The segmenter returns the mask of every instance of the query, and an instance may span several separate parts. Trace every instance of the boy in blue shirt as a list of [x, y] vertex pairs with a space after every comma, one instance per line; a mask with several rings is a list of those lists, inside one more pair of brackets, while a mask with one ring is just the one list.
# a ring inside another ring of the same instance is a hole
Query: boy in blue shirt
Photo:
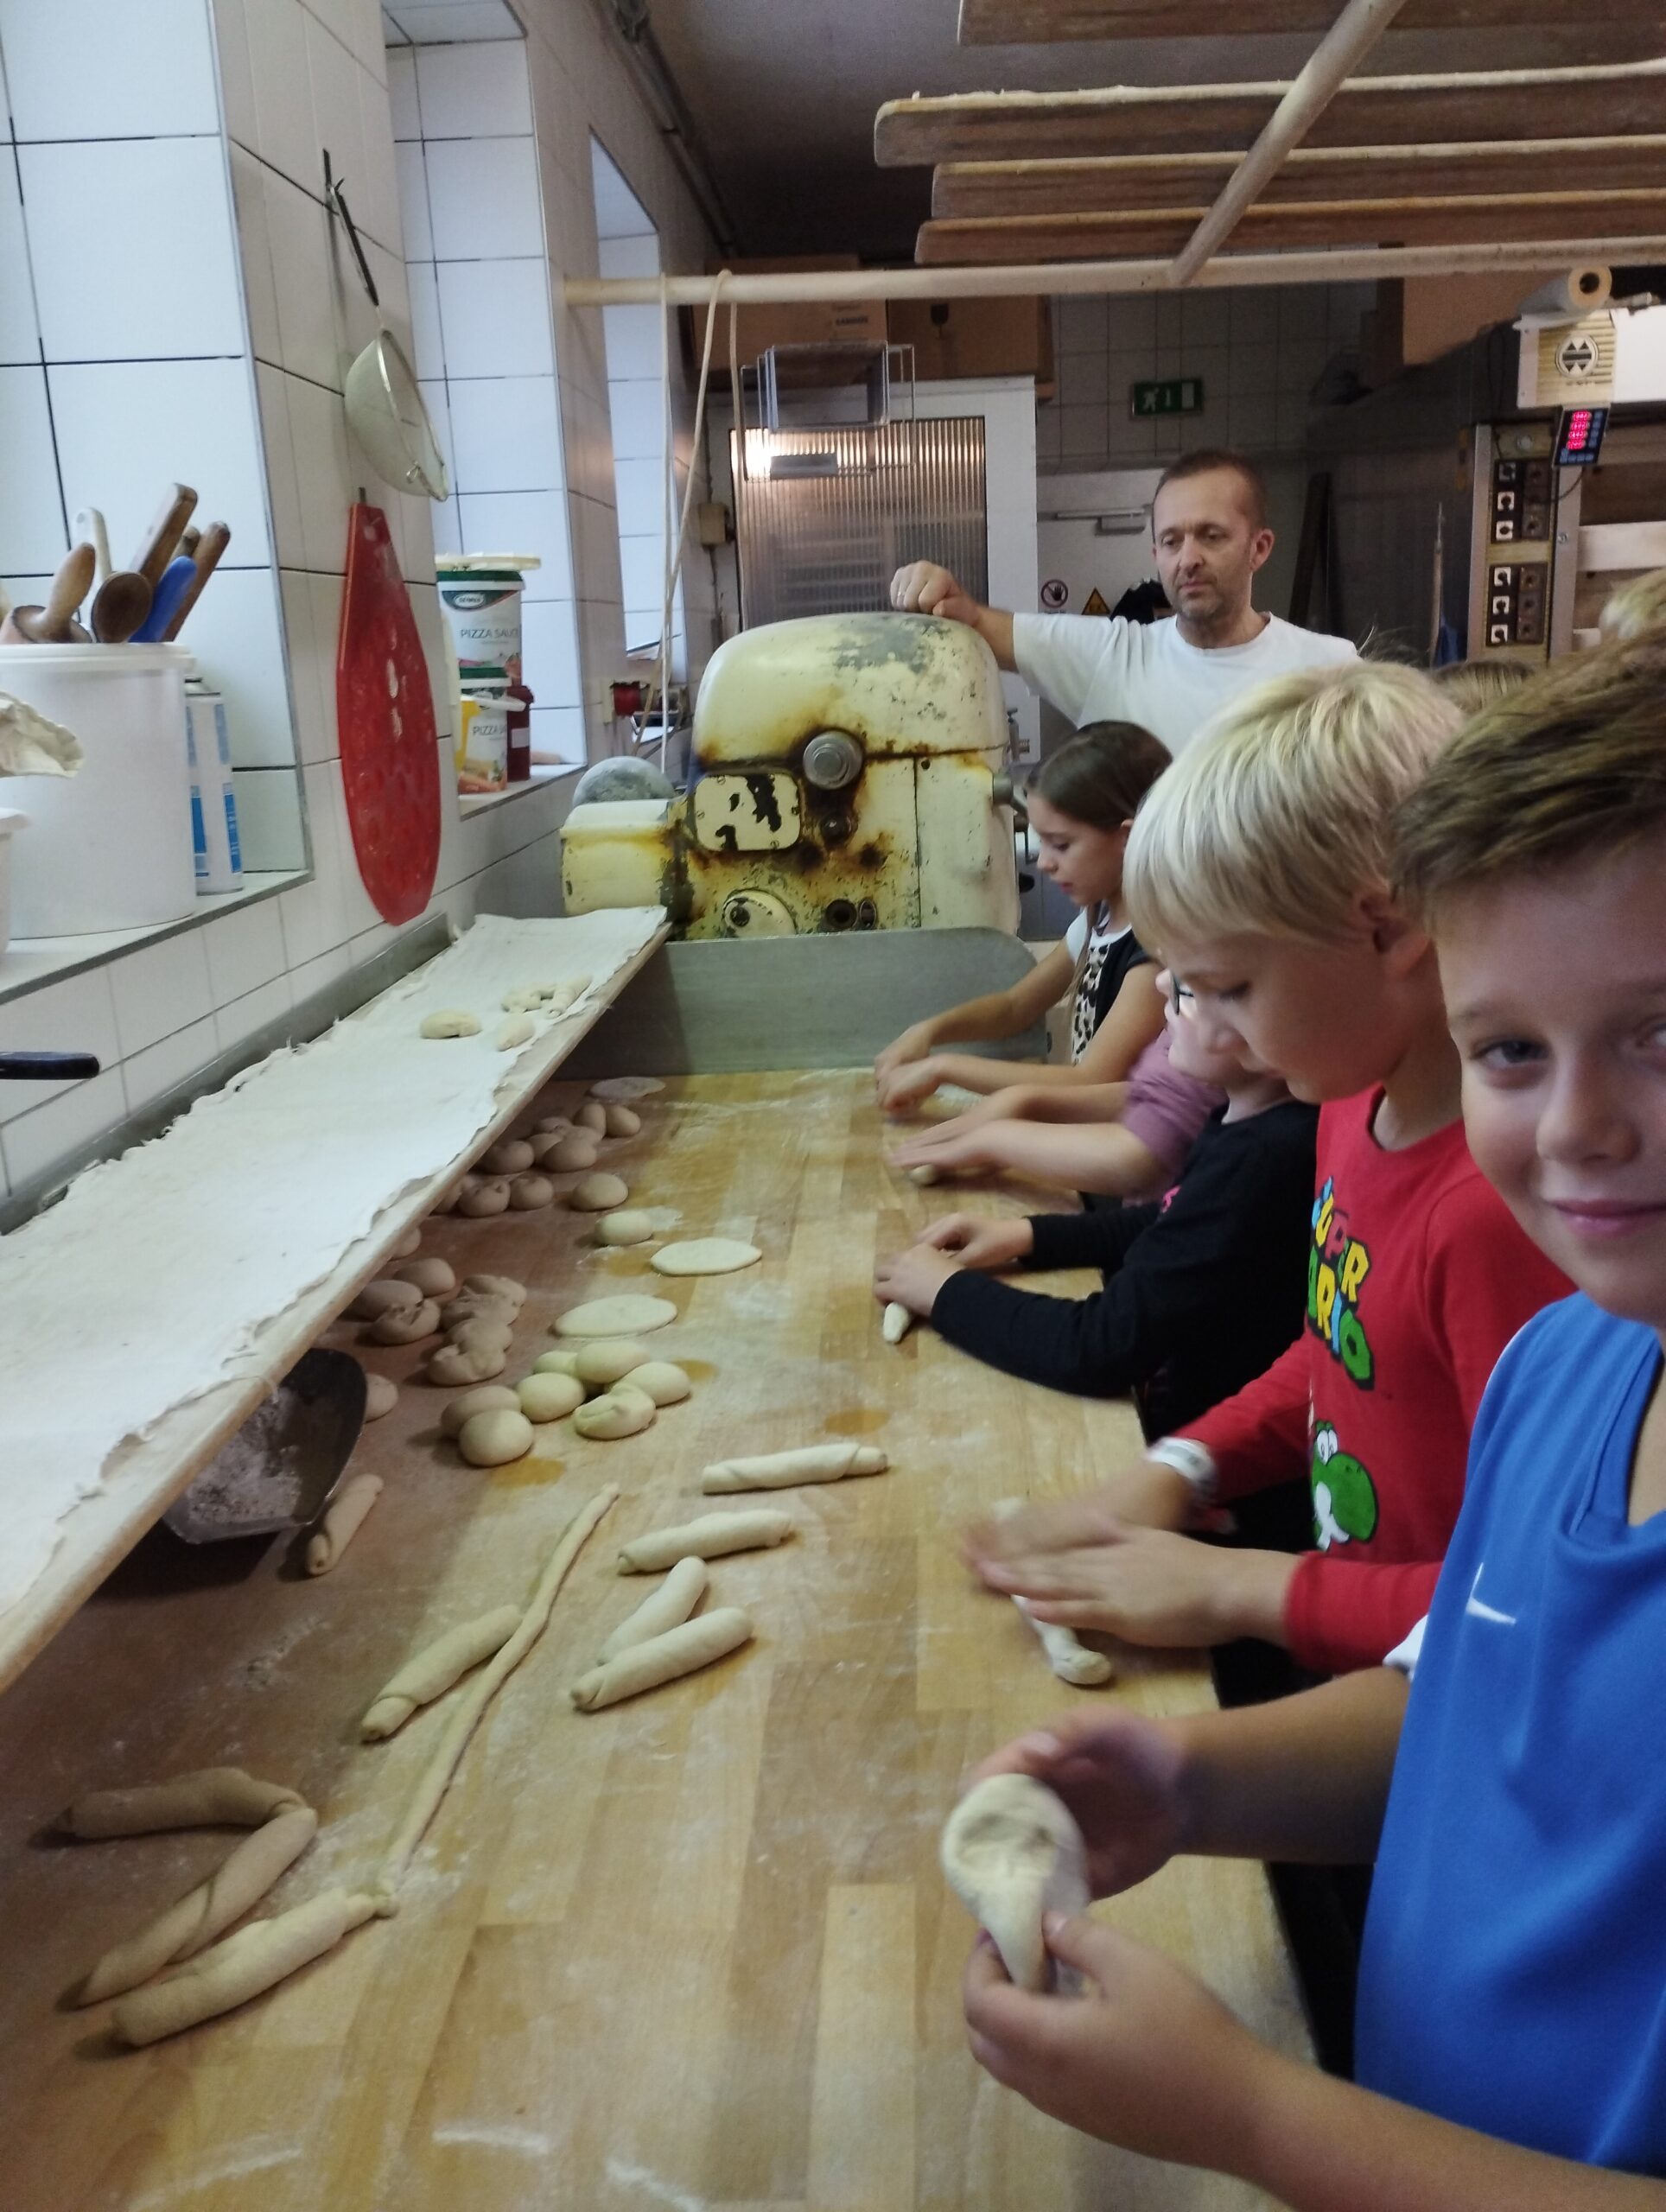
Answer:
[[1154, 1951], [1085, 1916], [1047, 1922], [1050, 1948], [1084, 1977], [1084, 1996], [1033, 1996], [1012, 1987], [982, 1941], [966, 1974], [972, 2050], [996, 2077], [1064, 2120], [1153, 2156], [1234, 2172], [1299, 2212], [1661, 2212], [1666, 2204], [1666, 1400], [1658, 1390], [1666, 1330], [1666, 646], [1644, 644], [1566, 663], [1476, 719], [1402, 809], [1399, 886], [1431, 926], [1463, 1076], [1465, 1121], [1472, 1155], [1531, 1237], [1578, 1287], [1526, 1325], [1501, 1358], [1473, 1430], [1466, 1500], [1427, 1620], [1389, 1662], [1271, 1705], [1173, 1723], [1078, 1715], [1010, 1746], [984, 1770], [1025, 1770], [1059, 1791], [1084, 1829], [1097, 1894], [1128, 1888], [1179, 1851], [1376, 1863], [1358, 1999], [1357, 2086], [1319, 2075], [1263, 2047], [1198, 1984]]

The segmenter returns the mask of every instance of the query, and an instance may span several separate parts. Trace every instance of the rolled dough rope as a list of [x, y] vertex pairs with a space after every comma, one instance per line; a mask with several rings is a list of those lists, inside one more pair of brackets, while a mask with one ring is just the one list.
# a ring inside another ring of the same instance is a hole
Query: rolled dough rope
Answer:
[[111, 2025], [117, 2041], [133, 2046], [143, 2046], [229, 2011], [271, 1987], [334, 1946], [344, 1936], [372, 1917], [378, 1908], [373, 1896], [336, 1888], [274, 1917], [250, 1924], [203, 1954], [168, 1980], [124, 1999], [115, 2008]]
[[503, 1681], [518, 1667], [544, 1630], [564, 1579], [586, 1541], [620, 1496], [616, 1484], [605, 1484], [573, 1518], [556, 1546], [514, 1632], [479, 1673], [454, 1708], [445, 1732], [422, 1777], [385, 1854], [375, 1884], [374, 1909], [386, 1916], [397, 1910], [397, 1891], [414, 1853], [441, 1802], [482, 1713]]
[[75, 1999], [82, 2006], [121, 1995], [150, 1980], [164, 1967], [192, 1957], [210, 1944], [272, 1888], [279, 1878], [300, 1857], [317, 1830], [317, 1815], [308, 1808], [287, 1808], [241, 1840], [214, 1872], [137, 1935], [106, 1952], [92, 1969]]
[[880, 1448], [840, 1441], [756, 1457], [731, 1459], [709, 1464], [702, 1471], [701, 1488], [707, 1495], [833, 1481], [849, 1476], [875, 1474], [889, 1468], [888, 1456]]
[[1046, 1989], [1052, 1979], [1052, 1965], [1042, 1935], [1042, 1916], [1048, 1911], [1079, 1913], [1089, 1902], [1084, 1840], [1071, 1815], [1056, 1794], [1026, 1775], [1003, 1774], [988, 1778], [967, 1794], [946, 1822], [940, 1845], [941, 1865], [951, 1885], [994, 1939], [1011, 1980], [1033, 1993]]
[[687, 1556], [677, 1560], [665, 1579], [608, 1637], [598, 1654], [599, 1662], [604, 1665], [627, 1648], [651, 1640], [690, 1619], [709, 1583], [706, 1561], [696, 1556]]
[[778, 1509], [760, 1509], [753, 1511], [709, 1515], [686, 1523], [654, 1531], [628, 1542], [619, 1553], [618, 1573], [659, 1573], [690, 1555], [708, 1560], [748, 1549], [778, 1546], [792, 1534], [792, 1516]]
[[756, 1263], [762, 1256], [760, 1248], [741, 1240], [717, 1237], [687, 1240], [664, 1245], [652, 1255], [650, 1265], [657, 1273], [671, 1276], [710, 1275], [734, 1272]]
[[186, 1773], [161, 1783], [90, 1792], [77, 1799], [62, 1815], [59, 1826], [71, 1835], [87, 1840], [101, 1840], [181, 1828], [213, 1826], [259, 1827], [279, 1811], [305, 1807], [300, 1792], [286, 1786], [258, 1780], [236, 1767], [218, 1767]]
[[[1101, 1686], [1113, 1678], [1113, 1664], [1110, 1658], [1084, 1646], [1069, 1627], [1036, 1621], [1026, 1599], [1014, 1597], [1013, 1603], [1037, 1635], [1054, 1676], [1076, 1687]], [[1008, 1519], [1024, 1510], [1026, 1500], [1013, 1497], [996, 1504], [993, 1516], [996, 1520]]]
[[882, 1322], [882, 1335], [885, 1341], [892, 1344], [899, 1344], [912, 1326], [915, 1317], [908, 1307], [898, 1301], [889, 1301], [885, 1306]]
[[518, 1607], [507, 1605], [452, 1629], [405, 1662], [375, 1700], [360, 1723], [361, 1738], [367, 1742], [384, 1740], [396, 1732], [418, 1707], [442, 1695], [466, 1673], [497, 1651], [512, 1634], [521, 1618]]
[[741, 1608], [720, 1608], [629, 1648], [573, 1683], [568, 1694], [579, 1710], [597, 1711], [681, 1677], [714, 1662], [751, 1639], [754, 1630], [749, 1616]]
[[480, 1034], [480, 1021], [471, 1013], [465, 1010], [441, 1010], [425, 1017], [420, 1026], [419, 1034], [425, 1039], [459, 1039]]
[[352, 1477], [342, 1487], [308, 1538], [305, 1553], [305, 1567], [309, 1577], [332, 1571], [381, 1493], [384, 1484], [381, 1478], [367, 1473]]

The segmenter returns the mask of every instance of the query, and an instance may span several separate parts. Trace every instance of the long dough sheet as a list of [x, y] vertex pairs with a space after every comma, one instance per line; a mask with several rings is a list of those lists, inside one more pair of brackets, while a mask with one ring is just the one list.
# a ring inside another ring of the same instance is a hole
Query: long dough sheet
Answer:
[[[160, 1138], [78, 1177], [65, 1198], [0, 1243], [0, 1613], [18, 1601], [49, 1561], [64, 1515], [99, 1489], [124, 1440], [145, 1437], [170, 1411], [227, 1381], [261, 1373], [260, 1331], [326, 1276], [391, 1202], [461, 1154], [491, 1119], [516, 1062], [493, 1047], [492, 1016], [507, 985], [587, 972], [605, 980], [632, 958], [664, 923], [661, 910], [633, 907], [545, 921], [481, 916], [457, 944], [309, 1046], [276, 1052], [199, 1102]], [[434, 1043], [416, 1035], [423, 1014], [448, 1005], [474, 1007], [483, 1018], [480, 1037]]]

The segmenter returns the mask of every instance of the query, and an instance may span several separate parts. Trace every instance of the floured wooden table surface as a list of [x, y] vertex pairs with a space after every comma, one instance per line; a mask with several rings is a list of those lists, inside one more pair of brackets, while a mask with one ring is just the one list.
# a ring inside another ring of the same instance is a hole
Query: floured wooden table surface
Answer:
[[[593, 1218], [567, 1210], [429, 1224], [423, 1251], [530, 1284], [509, 1376], [529, 1369], [556, 1310], [611, 1289], [649, 1289], [682, 1308], [651, 1349], [689, 1365], [696, 1394], [633, 1439], [586, 1442], [563, 1427], [562, 1457], [474, 1471], [436, 1438], [444, 1393], [416, 1382], [362, 1440], [353, 1464], [386, 1477], [385, 1495], [333, 1575], [302, 1580], [282, 1545], [188, 1549], [156, 1531], [0, 1703], [0, 2108], [7, 2114], [6, 2201], [23, 2212], [835, 2212], [1237, 2209], [1263, 2200], [1229, 2182], [1127, 2158], [1074, 2136], [983, 2078], [967, 2055], [957, 1993], [972, 1926], [937, 1872], [937, 1839], [963, 1765], [1065, 1704], [1095, 1696], [1173, 1713], [1211, 1700], [1201, 1666], [1127, 1656], [1120, 1684], [1095, 1693], [1058, 1684], [1014, 1608], [973, 1588], [952, 1549], [957, 1524], [1008, 1495], [1065, 1491], [1139, 1446], [1131, 1411], [1016, 1384], [917, 1330], [897, 1349], [881, 1342], [871, 1266], [927, 1217], [989, 1197], [914, 1187], [885, 1169], [869, 1077], [846, 1072], [688, 1078], [642, 1102], [643, 1135], [603, 1147], [640, 1205], [676, 1210], [675, 1234], [752, 1236], [766, 1258], [741, 1274], [664, 1284], [639, 1250], [592, 1249]], [[416, 1861], [402, 1910], [244, 2011], [142, 2052], [115, 2053], [103, 2009], [65, 2011], [62, 1996], [92, 1962], [226, 1855], [230, 1831], [65, 1846], [41, 1831], [76, 1791], [225, 1763], [299, 1787], [321, 1814], [320, 1836], [262, 1911], [368, 1874], [445, 1719], [442, 1703], [381, 1746], [358, 1743], [359, 1716], [399, 1662], [444, 1627], [526, 1594], [560, 1525], [606, 1479], [626, 1494], [581, 1557], [544, 1639], [493, 1707]], [[711, 1599], [753, 1611], [757, 1642], [702, 1675], [596, 1716], [573, 1713], [564, 1691], [652, 1583], [614, 1572], [622, 1539], [742, 1500], [699, 1497], [704, 1462], [848, 1434], [884, 1445], [893, 1472], [777, 1496], [799, 1525], [786, 1546], [713, 1562]], [[1099, 1910], [1188, 1961], [1258, 2031], [1292, 2051], [1307, 2041], [1262, 1870], [1191, 1860]], [[363, 1348], [366, 1363], [404, 1382], [423, 1349]], [[577, 1096], [557, 1083], [526, 1119]]]

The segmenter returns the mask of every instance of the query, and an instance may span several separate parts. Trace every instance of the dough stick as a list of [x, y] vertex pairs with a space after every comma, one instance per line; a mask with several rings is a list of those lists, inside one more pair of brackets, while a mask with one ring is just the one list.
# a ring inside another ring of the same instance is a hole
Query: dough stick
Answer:
[[885, 1341], [893, 1344], [900, 1343], [912, 1326], [914, 1317], [908, 1306], [896, 1301], [890, 1301], [885, 1306], [882, 1324], [882, 1335]]
[[690, 1620], [707, 1588], [709, 1578], [705, 1560], [690, 1554], [677, 1560], [664, 1581], [606, 1639], [598, 1656], [603, 1666], [629, 1647], [646, 1642]]
[[386, 1853], [376, 1883], [376, 1910], [385, 1916], [397, 1910], [397, 1891], [416, 1847], [443, 1796], [478, 1722], [499, 1685], [520, 1662], [542, 1632], [565, 1578], [583, 1544], [620, 1495], [618, 1486], [607, 1484], [575, 1516], [556, 1546], [515, 1631], [474, 1679], [455, 1709], [445, 1732], [422, 1777]]
[[741, 1608], [721, 1608], [633, 1646], [573, 1683], [569, 1694], [575, 1708], [595, 1712], [700, 1669], [738, 1648], [754, 1634], [751, 1620]]
[[836, 1480], [847, 1476], [872, 1474], [885, 1471], [889, 1466], [888, 1456], [880, 1448], [841, 1442], [751, 1458], [737, 1458], [709, 1464], [702, 1471], [702, 1491], [710, 1494], [781, 1487]]
[[[1014, 1596], [1013, 1602], [1022, 1617], [1027, 1621], [1041, 1643], [1052, 1671], [1059, 1680], [1080, 1687], [1099, 1686], [1112, 1679], [1113, 1665], [1110, 1658], [1084, 1646], [1069, 1627], [1036, 1620], [1027, 1599]], [[1018, 1497], [1002, 1501], [994, 1508], [994, 1519], [1007, 1520], [1024, 1510], [1025, 1501]]]
[[134, 1936], [107, 1951], [94, 1966], [77, 1997], [78, 2005], [88, 2005], [137, 1987], [166, 1967], [194, 1955], [215, 1940], [265, 1894], [302, 1853], [317, 1830], [317, 1815], [308, 1808], [294, 1808], [283, 1811], [242, 1840], [213, 1874]]
[[709, 1515], [688, 1523], [655, 1531], [631, 1541], [620, 1551], [618, 1573], [658, 1573], [671, 1567], [686, 1555], [710, 1559], [747, 1549], [777, 1546], [791, 1535], [793, 1524], [786, 1512], [767, 1509], [748, 1512]]
[[60, 1827], [76, 1837], [101, 1840], [166, 1830], [208, 1826], [259, 1827], [278, 1811], [304, 1806], [300, 1792], [282, 1785], [259, 1781], [233, 1766], [192, 1771], [161, 1783], [91, 1792], [77, 1799], [61, 1817]]
[[111, 2025], [118, 2041], [134, 2046], [145, 2045], [229, 2011], [267, 1990], [322, 1954], [374, 1914], [377, 1902], [371, 1895], [336, 1888], [272, 1918], [254, 1923], [233, 1934], [166, 1980], [128, 1996], [116, 2005]]
[[469, 1670], [498, 1650], [512, 1634], [521, 1618], [518, 1607], [508, 1605], [451, 1630], [407, 1662], [387, 1683], [361, 1721], [361, 1736], [365, 1741], [383, 1740], [396, 1732], [419, 1707], [437, 1699]]
[[306, 1572], [313, 1577], [330, 1571], [337, 1563], [380, 1494], [384, 1485], [381, 1477], [363, 1473], [349, 1479], [334, 1498], [308, 1541], [305, 1555]]

